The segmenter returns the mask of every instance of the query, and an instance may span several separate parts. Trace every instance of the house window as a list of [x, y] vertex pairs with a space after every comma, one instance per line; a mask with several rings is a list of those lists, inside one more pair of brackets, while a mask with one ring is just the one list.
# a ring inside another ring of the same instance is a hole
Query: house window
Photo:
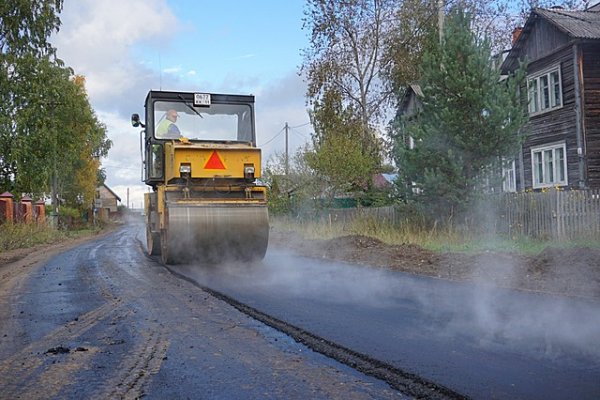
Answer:
[[503, 188], [503, 192], [516, 192], [516, 174], [515, 161], [513, 160], [506, 163], [502, 166], [502, 171], [503, 183], [502, 181]]
[[527, 80], [528, 90], [528, 95], [529, 113], [532, 114], [541, 113], [562, 107], [562, 88], [560, 76], [560, 67], [556, 67], [531, 77]]
[[567, 180], [566, 145], [562, 143], [543, 147], [539, 147], [531, 149], [532, 162], [533, 188], [540, 188], [561, 185], [559, 186], [567, 185]]

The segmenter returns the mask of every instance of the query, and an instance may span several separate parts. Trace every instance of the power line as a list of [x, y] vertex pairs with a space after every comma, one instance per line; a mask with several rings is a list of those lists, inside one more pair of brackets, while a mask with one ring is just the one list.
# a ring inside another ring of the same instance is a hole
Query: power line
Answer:
[[294, 133], [299, 137], [305, 140], [307, 139], [307, 135], [310, 135], [308, 134], [299, 132], [296, 130], [292, 129], [293, 134]]
[[295, 126], [291, 126], [288, 128], [292, 129], [299, 128], [310, 124], [310, 122], [308, 122], [303, 124]]
[[285, 127], [284, 126], [281, 130], [270, 139], [266, 142], [259, 145], [257, 146], [259, 147], [263, 147], [271, 142], [284, 131]]
[[308, 125], [308, 123], [306, 124], [304, 124], [297, 127], [288, 127], [299, 136], [303, 137], [304, 138], [308, 135], [310, 135], [305, 132], [301, 132], [296, 129], [296, 128]]

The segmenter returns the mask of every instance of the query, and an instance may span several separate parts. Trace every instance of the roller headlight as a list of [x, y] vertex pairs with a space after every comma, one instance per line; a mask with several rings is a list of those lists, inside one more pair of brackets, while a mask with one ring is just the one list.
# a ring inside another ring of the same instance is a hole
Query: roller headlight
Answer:
[[250, 164], [246, 164], [244, 167], [244, 177], [245, 179], [250, 181], [254, 181], [255, 177], [255, 169], [254, 165]]
[[190, 177], [191, 175], [191, 164], [181, 164], [179, 170], [181, 178], [182, 177]]

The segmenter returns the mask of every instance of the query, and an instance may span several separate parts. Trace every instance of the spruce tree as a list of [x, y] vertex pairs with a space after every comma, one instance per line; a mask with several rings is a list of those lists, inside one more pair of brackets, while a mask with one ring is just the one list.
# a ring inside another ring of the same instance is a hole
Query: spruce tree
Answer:
[[[423, 93], [421, 112], [414, 119], [400, 121], [399, 134], [395, 136], [394, 155], [400, 174], [400, 180], [408, 198], [417, 201], [432, 217], [444, 219], [465, 208], [477, 193], [480, 180], [494, 165], [517, 154], [521, 141], [520, 129], [526, 121], [525, 111], [519, 100], [518, 87], [524, 76], [524, 66], [513, 76], [501, 80], [500, 71], [493, 66], [489, 41], [485, 38], [479, 38], [471, 30], [471, 16], [460, 8], [454, 8], [448, 16], [442, 42], [423, 55], [421, 86]], [[411, 150], [402, 139], [407, 135], [412, 136], [415, 146]]]

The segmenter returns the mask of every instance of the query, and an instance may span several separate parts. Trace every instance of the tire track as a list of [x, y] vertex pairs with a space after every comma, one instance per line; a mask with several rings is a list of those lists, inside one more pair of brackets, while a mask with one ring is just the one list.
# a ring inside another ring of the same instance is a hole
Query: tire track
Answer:
[[169, 345], [169, 341], [164, 336], [162, 330], [152, 330], [148, 333], [143, 333], [144, 338], [143, 341], [139, 341], [131, 353], [114, 369], [120, 372], [115, 376], [107, 380], [104, 385], [110, 389], [97, 397], [101, 398], [138, 399], [144, 395], [144, 387], [152, 380], [152, 375], [158, 372], [166, 355]]
[[[123, 302], [117, 299], [78, 317], [76, 321], [72, 321], [62, 326], [36, 341], [26, 346], [8, 358], [0, 362], [0, 375], [9, 379], [0, 380], [0, 393], [7, 398], [15, 398], [30, 391], [35, 392], [36, 387], [40, 387], [46, 375], [50, 381], [60, 373], [62, 381], [60, 387], [66, 386], [69, 382], [60, 364], [53, 364], [51, 359], [46, 356], [50, 343], [56, 344], [56, 346], [79, 341], [81, 336], [102, 322], [121, 313], [125, 314], [129, 311], [122, 312]], [[88, 362], [94, 352], [90, 352], [84, 357], [74, 357], [68, 361], [81, 366], [82, 362]], [[61, 368], [59, 372], [57, 368]]]

